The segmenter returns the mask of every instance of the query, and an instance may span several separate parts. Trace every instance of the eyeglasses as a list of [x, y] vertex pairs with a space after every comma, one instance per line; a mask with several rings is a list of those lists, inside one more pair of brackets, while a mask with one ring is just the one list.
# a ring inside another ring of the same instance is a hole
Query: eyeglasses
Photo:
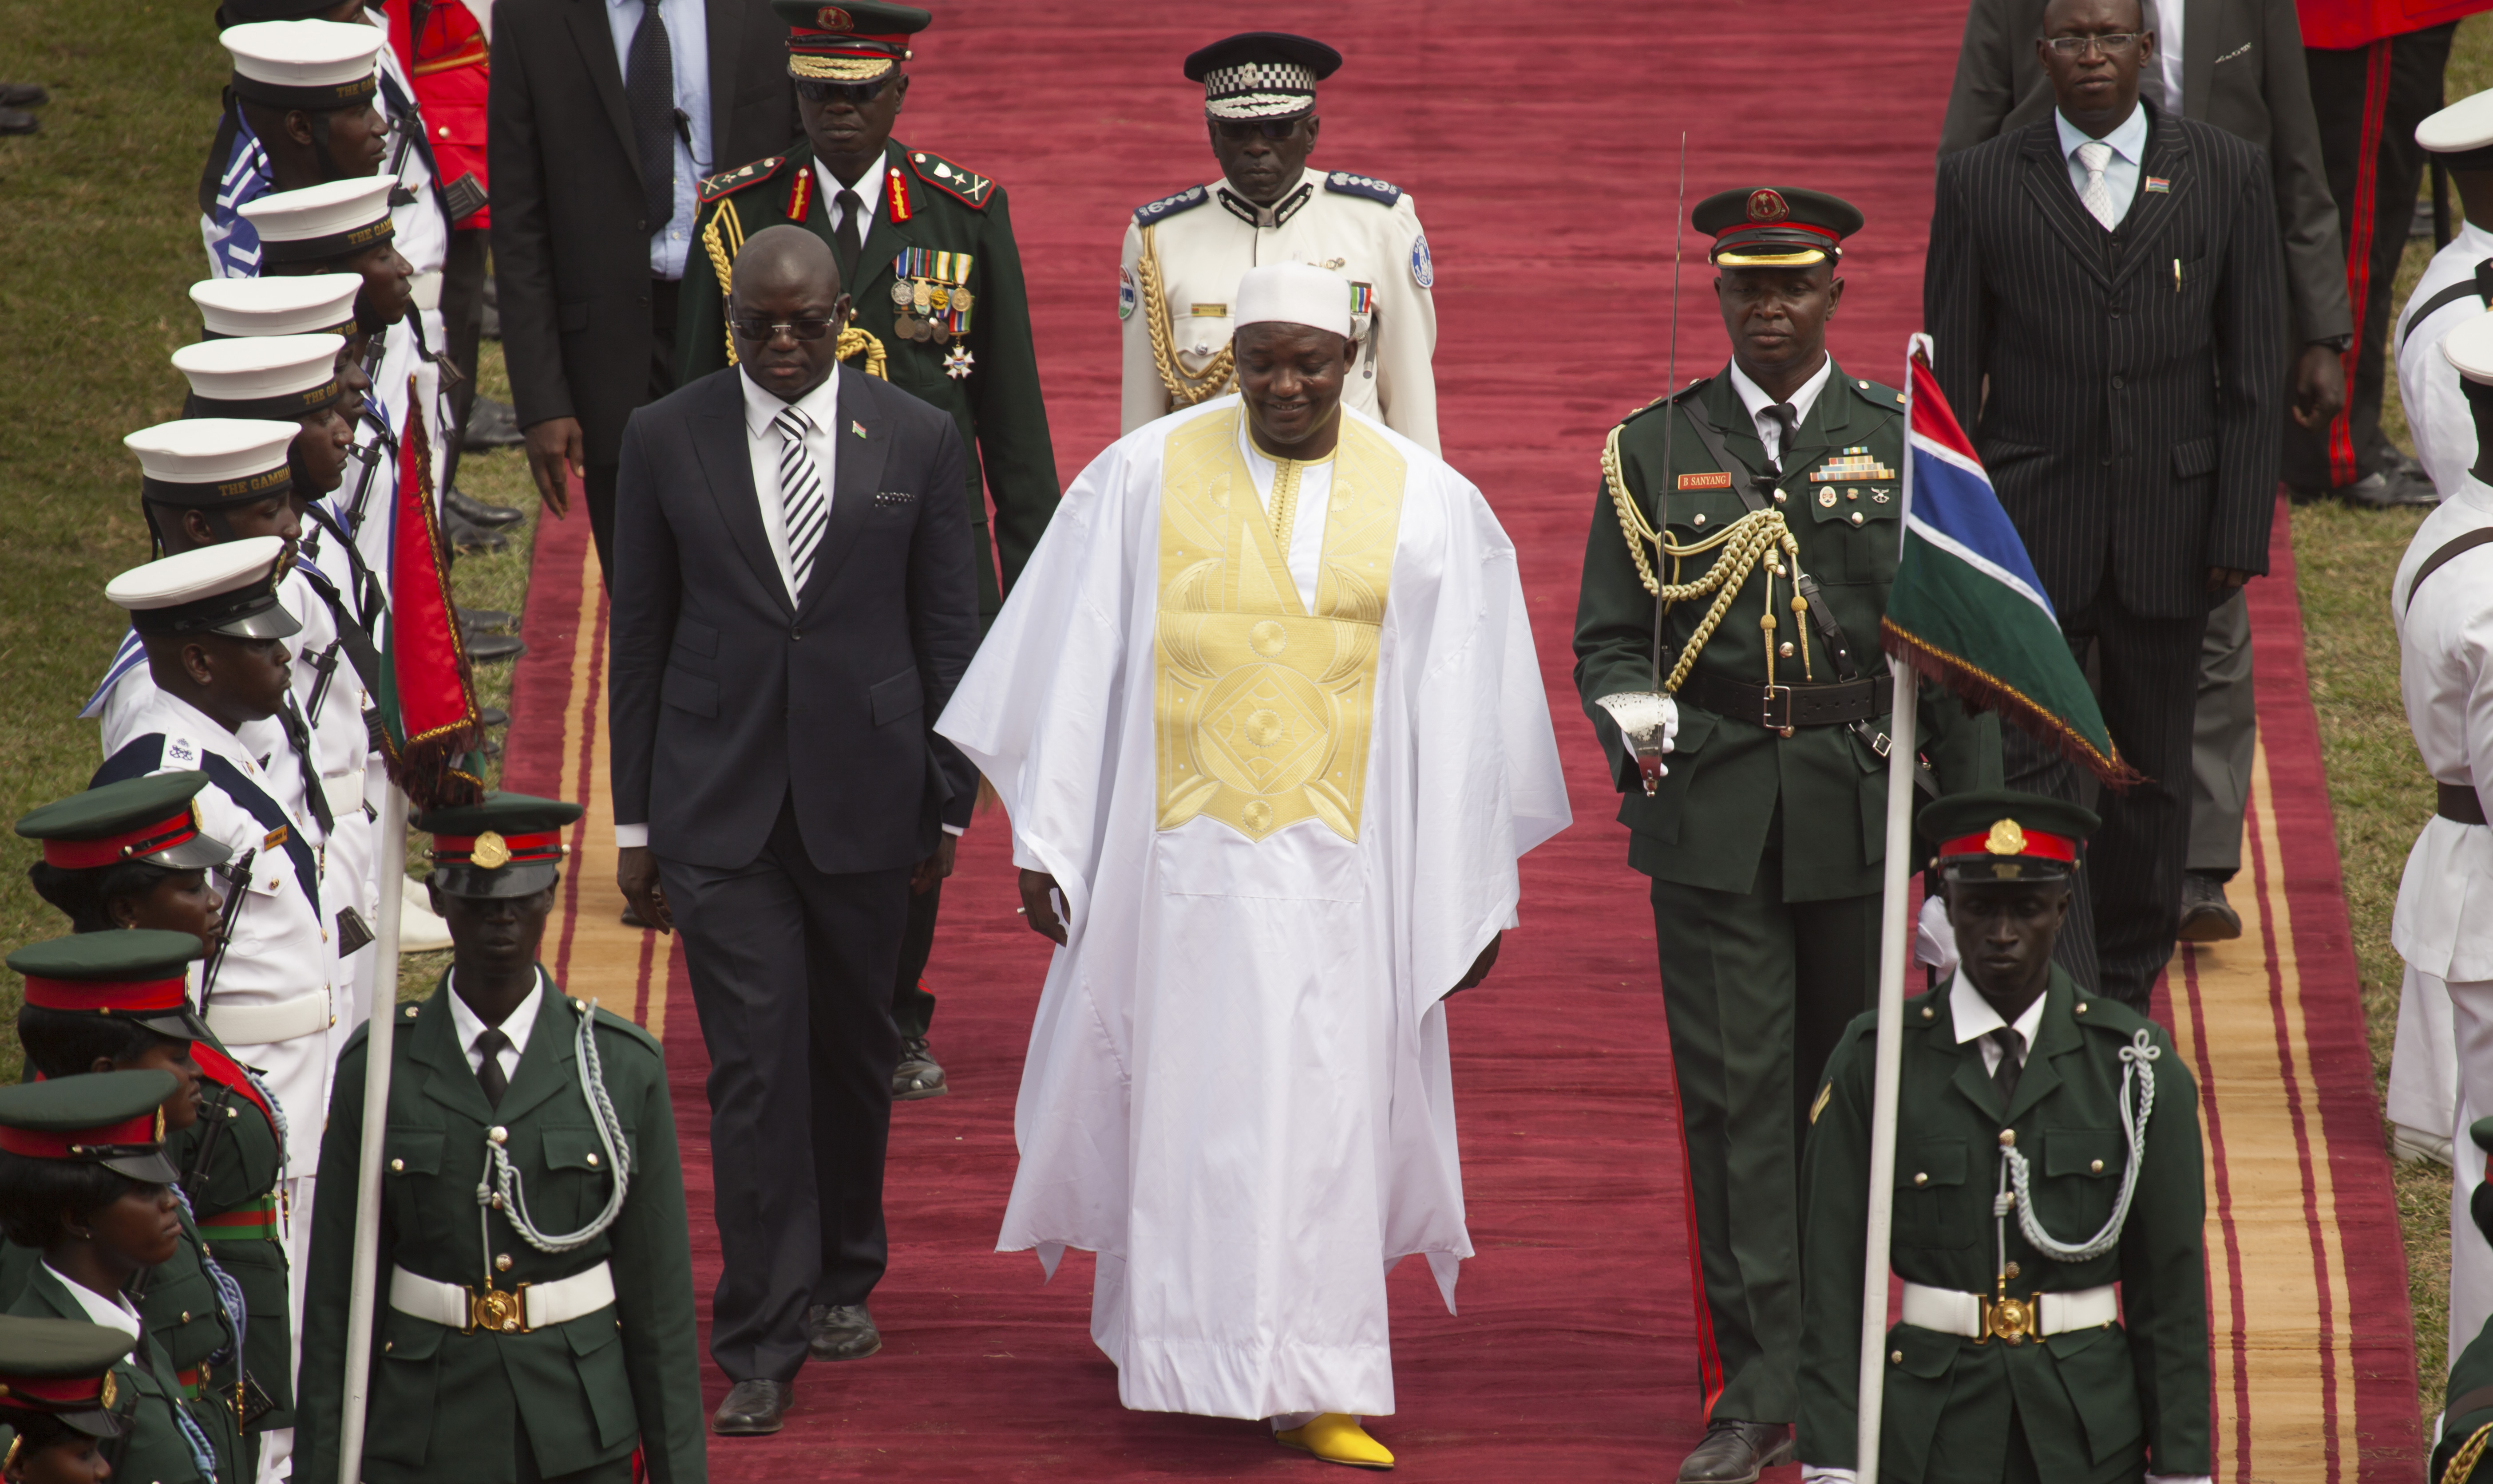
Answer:
[[1307, 116], [1284, 120], [1215, 120], [1215, 126], [1222, 141], [1240, 144], [1257, 135], [1271, 141], [1278, 142], [1292, 138]]
[[796, 92], [805, 101], [819, 104], [845, 102], [855, 106], [862, 106], [879, 97], [899, 74], [896, 70], [872, 82], [849, 83], [821, 79], [796, 79]]
[[2111, 33], [2090, 36], [2047, 38], [2048, 44], [2063, 57], [2074, 58], [2087, 54], [2090, 49], [2098, 49], [2107, 56], [2129, 51], [2141, 41], [2141, 33]]
[[817, 341], [825, 338], [834, 327], [835, 321], [828, 318], [808, 317], [788, 321], [774, 321], [752, 317], [736, 317], [729, 323], [738, 339], [765, 342], [784, 332], [798, 341]]

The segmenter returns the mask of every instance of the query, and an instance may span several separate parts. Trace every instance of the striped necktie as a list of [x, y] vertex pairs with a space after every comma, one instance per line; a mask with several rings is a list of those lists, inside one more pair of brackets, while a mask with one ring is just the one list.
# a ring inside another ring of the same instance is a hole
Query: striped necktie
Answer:
[[804, 439], [815, 425], [796, 404], [788, 404], [775, 416], [772, 426], [783, 439], [779, 467], [783, 518], [794, 589], [800, 597], [809, 582], [813, 561], [827, 518], [827, 500], [821, 474]]

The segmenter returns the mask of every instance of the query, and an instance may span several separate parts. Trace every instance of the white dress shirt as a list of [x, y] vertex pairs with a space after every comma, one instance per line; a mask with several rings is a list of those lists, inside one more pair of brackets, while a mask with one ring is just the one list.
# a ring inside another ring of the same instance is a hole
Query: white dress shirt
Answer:
[[818, 159], [813, 166], [826, 221], [836, 229], [838, 224], [837, 194], [844, 190], [854, 190], [858, 198], [857, 230], [860, 245], [870, 232], [884, 191], [885, 157], [879, 157], [855, 187], [846, 186]]
[[[1775, 399], [1760, 388], [1732, 362], [1730, 370], [1731, 386], [1750, 415], [1768, 456], [1780, 465], [1783, 455], [1780, 424], [1765, 415], [1765, 409], [1775, 403]], [[1829, 380], [1834, 364], [1830, 356], [1824, 358], [1820, 367], [1787, 401], [1795, 413], [1793, 426], [1795, 430], [1806, 422], [1819, 395]]]
[[[1322, 460], [1299, 462], [1300, 478], [1287, 559], [1288, 570], [1306, 609], [1312, 613], [1320, 569], [1326, 518], [1335, 460], [1331, 455]], [[1276, 461], [1256, 447], [1246, 421], [1242, 418], [1239, 435], [1252, 482], [1269, 518], [1278, 467]]]
[[136, 1312], [124, 1296], [101, 1294], [67, 1277], [45, 1261], [44, 1268], [60, 1282], [85, 1312], [91, 1321], [125, 1334], [135, 1340], [140, 1335], [140, 1320]]
[[[2113, 152], [2105, 170], [2105, 186], [2114, 207], [2116, 223], [2126, 219], [2141, 183], [2144, 151], [2148, 142], [2148, 116], [2144, 105], [2134, 105], [2132, 112], [2120, 125], [2101, 137], [2101, 142], [2111, 146]], [[2054, 119], [2072, 186], [2083, 201], [2088, 172], [2076, 156], [2077, 149], [2093, 138], [2073, 125], [2056, 109]]]
[[[668, 34], [674, 82], [675, 107], [686, 116], [683, 128], [675, 131], [674, 212], [668, 223], [650, 232], [650, 274], [658, 279], [681, 280], [689, 254], [699, 204], [698, 186], [702, 176], [716, 169], [711, 131], [706, 5], [703, 0], [661, 0], [658, 9]], [[628, 84], [631, 44], [645, 16], [645, 0], [606, 0], [606, 10], [619, 73]]]
[[2040, 994], [2013, 1023], [2005, 1021], [1961, 970], [1951, 982], [1949, 1004], [1957, 1044], [1979, 1040], [1986, 1072], [1997, 1075], [2002, 1054], [1997, 1042], [1985, 1038], [1993, 1031], [2008, 1025], [2020, 1035], [2020, 1061], [2021, 1069], [2030, 1055], [2048, 996]]
[[[763, 526], [792, 606], [800, 601], [788, 539], [779, 466], [785, 443], [773, 422], [790, 403], [755, 383], [749, 373], [738, 376], [744, 401], [749, 464]], [[835, 362], [831, 373], [821, 385], [793, 402], [814, 425], [803, 440], [821, 477], [826, 520], [832, 505], [839, 433], [838, 411], [839, 368]]]
[[475, 1043], [486, 1030], [498, 1028], [510, 1043], [497, 1053], [506, 1083], [514, 1078], [545, 997], [545, 978], [541, 970], [536, 986], [498, 1026], [489, 1027], [455, 991], [455, 968], [451, 972], [449, 1000], [454, 1028], [465, 1058], [472, 1070], [481, 1071], [484, 1054]]

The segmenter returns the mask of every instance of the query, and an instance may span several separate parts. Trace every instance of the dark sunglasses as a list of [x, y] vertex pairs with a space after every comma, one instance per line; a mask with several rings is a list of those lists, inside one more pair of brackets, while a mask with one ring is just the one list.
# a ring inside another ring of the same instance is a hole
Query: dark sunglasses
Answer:
[[828, 318], [802, 318], [790, 321], [772, 321], [757, 317], [736, 317], [730, 320], [731, 327], [739, 339], [765, 342], [784, 332], [798, 341], [818, 341], [830, 333], [836, 322]]
[[1277, 142], [1287, 140], [1295, 135], [1307, 116], [1302, 116], [1284, 120], [1214, 120], [1215, 126], [1219, 135], [1225, 142], [1236, 143], [1244, 142], [1259, 134], [1267, 140]]
[[881, 96], [900, 74], [896, 70], [872, 82], [847, 83], [823, 79], [796, 79], [795, 85], [798, 96], [807, 102], [819, 104], [846, 102], [855, 106], [862, 106]]

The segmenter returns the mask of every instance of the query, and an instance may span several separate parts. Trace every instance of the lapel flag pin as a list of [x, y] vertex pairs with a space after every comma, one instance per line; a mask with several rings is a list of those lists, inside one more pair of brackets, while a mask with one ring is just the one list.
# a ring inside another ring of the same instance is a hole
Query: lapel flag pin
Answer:
[[2172, 185], [2168, 178], [2147, 176], [2144, 183], [2146, 191], [2151, 193], [2169, 193]]
[[852, 420], [852, 430], [855, 435], [861, 439], [867, 438], [869, 435], [862, 422]]

